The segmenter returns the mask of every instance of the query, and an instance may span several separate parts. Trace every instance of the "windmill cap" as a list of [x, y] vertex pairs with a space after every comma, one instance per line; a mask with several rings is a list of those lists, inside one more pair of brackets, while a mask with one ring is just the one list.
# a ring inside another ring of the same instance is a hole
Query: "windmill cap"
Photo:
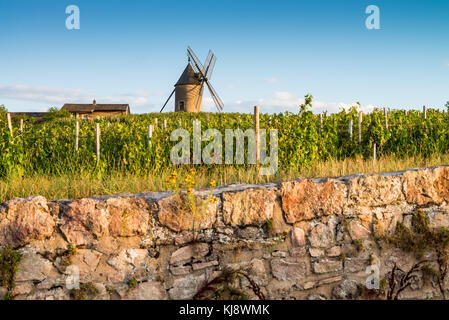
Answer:
[[182, 74], [175, 86], [182, 85], [190, 85], [188, 84], [199, 85], [200, 83], [193, 69], [189, 63]]

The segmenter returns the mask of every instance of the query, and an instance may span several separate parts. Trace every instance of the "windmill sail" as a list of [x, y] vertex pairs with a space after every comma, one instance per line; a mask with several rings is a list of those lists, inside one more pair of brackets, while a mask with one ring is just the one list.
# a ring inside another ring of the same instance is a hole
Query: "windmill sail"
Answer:
[[205, 73], [203, 65], [191, 49], [189, 46], [187, 50], [189, 58], [193, 61], [192, 67], [195, 69], [196, 69], [195, 72], [200, 73], [203, 78], [205, 74]]
[[206, 81], [206, 85], [207, 85], [211, 95], [214, 101], [216, 106], [219, 111], [222, 111], [224, 107], [224, 105], [222, 101], [219, 97], [218, 95], [209, 82], [210, 81]]
[[210, 93], [218, 110], [222, 112], [224, 105], [222, 101], [216, 92], [211, 85], [209, 80], [213, 70], [216, 60], [215, 56], [210, 50], [204, 67], [193, 51], [189, 46], [187, 52], [189, 58], [193, 64], [194, 69], [198, 70], [201, 78], [200, 80], [205, 82], [208, 87]]
[[208, 67], [210, 64], [211, 60], [214, 55], [211, 50], [209, 50], [208, 55], [206, 59], [204, 64], [205, 72], [206, 74], [207, 72]]
[[216, 57], [213, 53], [211, 59], [207, 65], [206, 63], [206, 72], [205, 76], [208, 80], [209, 79], [211, 78], [212, 72], [214, 68], [216, 60]]

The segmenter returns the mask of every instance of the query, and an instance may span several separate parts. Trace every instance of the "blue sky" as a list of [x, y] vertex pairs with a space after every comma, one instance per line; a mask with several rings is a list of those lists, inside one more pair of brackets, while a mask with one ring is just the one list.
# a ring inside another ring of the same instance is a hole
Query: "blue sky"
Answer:
[[[43, 111], [53, 106], [60, 107], [65, 103], [90, 102], [95, 98], [98, 103], [130, 103], [132, 113], [158, 112], [187, 63], [186, 49], [189, 44], [201, 59], [212, 49], [218, 58], [211, 82], [225, 104], [225, 111], [250, 112], [256, 103], [265, 112], [297, 111], [306, 92], [315, 96], [314, 111], [328, 110], [332, 112], [360, 101], [364, 108], [381, 107], [401, 108], [442, 107], [449, 99], [449, 0], [387, 0], [304, 1], [224, 0], [209, 1], [77, 0], [0, 0], [0, 102], [11, 111]], [[377, 5], [380, 10], [380, 30], [368, 30], [365, 26], [367, 5]], [[67, 5], [77, 5], [80, 10], [80, 30], [66, 30]], [[216, 111], [207, 92], [204, 103], [204, 111]], [[173, 110], [173, 100], [166, 110]]]

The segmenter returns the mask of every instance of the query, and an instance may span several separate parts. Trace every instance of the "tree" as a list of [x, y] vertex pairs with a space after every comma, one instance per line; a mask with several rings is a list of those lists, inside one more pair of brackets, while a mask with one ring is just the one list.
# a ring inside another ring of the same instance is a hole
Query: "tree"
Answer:
[[46, 115], [44, 116], [44, 120], [52, 120], [56, 119], [69, 118], [71, 117], [71, 113], [64, 109], [59, 109], [55, 107], [51, 107], [48, 111]]
[[0, 104], [0, 113], [7, 113], [8, 111], [6, 107], [2, 104], [1, 106]]
[[449, 112], [449, 101], [447, 101], [445, 107], [446, 107], [448, 112]]
[[312, 101], [314, 97], [310, 94], [306, 94], [304, 103], [300, 105], [300, 114], [304, 114], [303, 113], [308, 110], [307, 109], [312, 107]]

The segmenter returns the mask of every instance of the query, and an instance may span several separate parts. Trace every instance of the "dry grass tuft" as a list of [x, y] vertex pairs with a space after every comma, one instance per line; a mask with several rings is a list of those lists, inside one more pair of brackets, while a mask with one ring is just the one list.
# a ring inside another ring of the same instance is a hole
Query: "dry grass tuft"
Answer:
[[[125, 174], [120, 172], [114, 173], [101, 178], [86, 174], [53, 176], [46, 176], [40, 175], [19, 178], [11, 181], [0, 181], [0, 203], [15, 197], [26, 197], [36, 195], [41, 195], [49, 199], [74, 199], [99, 195], [107, 195], [121, 193], [132, 193], [168, 190], [165, 182], [174, 168], [167, 168], [166, 170], [153, 175], [142, 176]], [[218, 186], [236, 182], [256, 184], [291, 180], [299, 178], [335, 177], [344, 176], [356, 173], [401, 171], [406, 169], [449, 164], [449, 155], [435, 155], [427, 158], [415, 157], [402, 159], [391, 156], [379, 159], [374, 167], [371, 159], [367, 160], [359, 159], [331, 160], [316, 163], [312, 166], [295, 169], [290, 168], [286, 169], [280, 168], [274, 176], [258, 176], [255, 166], [248, 166], [237, 169], [227, 166], [218, 166], [210, 168], [197, 168], [196, 182], [198, 186], [207, 188], [211, 180], [216, 180]], [[191, 167], [176, 168], [179, 176], [185, 176]]]

